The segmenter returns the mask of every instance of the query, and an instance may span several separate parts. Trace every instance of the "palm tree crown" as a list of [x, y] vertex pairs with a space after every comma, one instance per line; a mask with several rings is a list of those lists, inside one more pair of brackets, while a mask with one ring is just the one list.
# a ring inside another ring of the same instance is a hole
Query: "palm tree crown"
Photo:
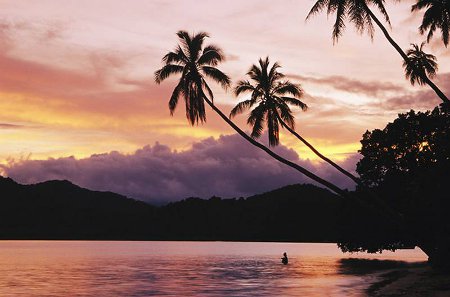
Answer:
[[173, 92], [169, 101], [169, 109], [172, 116], [181, 96], [184, 99], [186, 108], [186, 116], [191, 125], [206, 122], [206, 114], [204, 100], [206, 97], [213, 101], [213, 93], [204, 78], [208, 77], [219, 83], [225, 90], [230, 84], [230, 78], [216, 67], [219, 63], [225, 60], [225, 56], [220, 48], [213, 45], [203, 46], [204, 39], [210, 36], [204, 32], [191, 35], [185, 31], [178, 31], [177, 35], [179, 39], [179, 43], [176, 48], [165, 55], [162, 60], [164, 66], [155, 72], [155, 80], [158, 84], [172, 75], [181, 74], [181, 77]]
[[418, 0], [416, 4], [412, 6], [412, 11], [420, 10], [425, 8], [427, 9], [424, 14], [421, 26], [419, 28], [420, 33], [424, 35], [426, 31], [428, 31], [427, 38], [427, 42], [429, 42], [433, 36], [434, 32], [439, 28], [442, 33], [442, 39], [446, 47], [449, 43], [450, 11], [450, 0]]
[[307, 109], [307, 105], [298, 99], [304, 95], [300, 85], [294, 84], [287, 80], [283, 80], [284, 74], [277, 71], [280, 66], [276, 61], [269, 70], [270, 62], [268, 56], [264, 60], [259, 58], [259, 65], [253, 65], [247, 74], [251, 79], [253, 84], [247, 80], [242, 80], [238, 82], [234, 90], [236, 96], [246, 92], [250, 92], [252, 97], [239, 103], [230, 111], [230, 118], [258, 104], [251, 112], [246, 122], [254, 127], [251, 134], [252, 138], [256, 138], [260, 137], [264, 129], [264, 122], [267, 122], [269, 141], [270, 146], [274, 146], [279, 144], [279, 124], [285, 124], [294, 130], [295, 122], [289, 104], [300, 107], [303, 111]]
[[368, 4], [373, 4], [380, 12], [385, 19], [387, 23], [390, 23], [389, 16], [384, 6], [385, 0], [318, 0], [311, 9], [306, 19], [308, 19], [326, 9], [328, 15], [336, 13], [336, 20], [333, 26], [333, 30], [332, 34], [333, 42], [337, 42], [342, 35], [345, 28], [345, 22], [347, 19], [355, 25], [358, 32], [360, 33], [367, 32], [372, 39], [374, 35], [374, 26], [372, 22], [371, 13]]
[[436, 75], [436, 73], [438, 66], [436, 62], [436, 58], [434, 55], [425, 53], [423, 50], [424, 42], [420, 46], [416, 44], [411, 44], [412, 48], [407, 51], [407, 55], [410, 61], [402, 63], [405, 70], [405, 75], [407, 79], [409, 79], [412, 85], [416, 84], [423, 85], [427, 83], [426, 80], [427, 77], [432, 78]]

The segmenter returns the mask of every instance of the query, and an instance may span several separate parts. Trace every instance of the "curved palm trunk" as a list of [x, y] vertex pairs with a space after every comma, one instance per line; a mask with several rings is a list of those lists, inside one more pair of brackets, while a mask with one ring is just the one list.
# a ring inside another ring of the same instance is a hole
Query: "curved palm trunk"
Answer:
[[389, 219], [398, 224], [402, 230], [406, 229], [404, 220], [399, 213], [395, 212], [389, 205], [371, 190], [364, 186], [358, 178], [335, 163], [330, 159], [323, 155], [318, 151], [305, 139], [294, 130], [292, 129], [278, 116], [278, 119], [282, 126], [294, 135], [316, 154], [318, 156], [322, 159], [327, 162], [334, 167], [340, 172], [346, 175], [351, 179], [363, 189], [365, 190], [365, 194], [371, 197], [371, 203], [363, 202], [356, 200], [361, 206], [368, 207], [373, 207], [377, 209], [381, 215], [388, 219]]
[[[384, 26], [373, 13], [369, 8], [370, 7], [366, 6], [368, 12], [370, 16], [382, 31], [386, 38], [390, 43], [396, 50], [399, 53], [406, 63], [409, 63], [409, 59], [405, 53], [400, 47], [392, 38], [389, 34], [387, 30]], [[443, 102], [449, 104], [450, 102], [450, 101], [444, 93], [427, 77], [424, 78], [426, 82], [435, 92]]]
[[305, 139], [294, 130], [289, 127], [279, 116], [278, 119], [284, 128], [285, 128], [302, 142], [319, 157], [326, 162], [351, 179], [357, 184], [359, 185], [361, 184], [359, 179], [355, 176], [346, 170], [341, 167], [330, 159], [323, 155], [316, 149]]
[[372, 197], [375, 204], [369, 204], [354, 196], [350, 196], [347, 192], [341, 189], [337, 186], [321, 178], [299, 165], [283, 158], [265, 146], [255, 140], [249, 136], [243, 131], [214, 105], [208, 98], [204, 98], [208, 105], [226, 122], [240, 135], [253, 145], [264, 151], [269, 155], [280, 162], [296, 170], [331, 190], [343, 198], [349, 198], [363, 207], [367, 207], [374, 208], [380, 215], [394, 224], [403, 230], [409, 230], [402, 216], [389, 207], [385, 202], [370, 191], [366, 193]]
[[224, 114], [223, 114], [221, 110], [216, 107], [208, 98], [203, 98], [211, 108], [226, 122], [240, 135], [248, 141], [253, 145], [264, 151], [272, 157], [282, 163], [296, 170], [310, 178], [315, 181], [331, 190], [337, 194], [343, 197], [347, 196], [347, 193], [334, 184], [323, 179], [309, 171], [303, 167], [284, 158], [274, 152], [262, 144], [256, 141], [245, 133]]
[[322, 159], [327, 162], [334, 167], [339, 171], [347, 176], [351, 179], [362, 188], [366, 190], [365, 194], [369, 195], [374, 203], [371, 205], [380, 209], [391, 218], [395, 220], [400, 218], [399, 214], [397, 213], [390, 207], [379, 197], [369, 189], [363, 185], [359, 179], [355, 176], [341, 167], [330, 159], [323, 155], [318, 151], [305, 139], [294, 130], [289, 127], [279, 116], [278, 118], [279, 120], [283, 127], [284, 127], [301, 141], [309, 148], [318, 156]]

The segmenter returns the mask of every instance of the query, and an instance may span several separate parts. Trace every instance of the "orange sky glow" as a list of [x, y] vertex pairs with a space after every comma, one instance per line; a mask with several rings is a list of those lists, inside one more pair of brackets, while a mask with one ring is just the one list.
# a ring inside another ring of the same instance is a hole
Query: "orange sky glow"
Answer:
[[[305, 23], [305, 18], [314, 1], [285, 0], [219, 1], [146, 1], [84, 0], [72, 1], [44, 0], [40, 1], [0, 0], [0, 165], [27, 159], [37, 160], [73, 156], [77, 158], [114, 151], [130, 154], [143, 147], [158, 142], [180, 151], [189, 150], [193, 144], [206, 138], [235, 133], [209, 109], [207, 123], [196, 127], [189, 126], [180, 107], [172, 118], [166, 105], [175, 81], [169, 80], [158, 86], [154, 82], [153, 74], [161, 65], [161, 57], [177, 43], [175, 32], [181, 29], [191, 32], [206, 31], [212, 36], [206, 42], [221, 46], [228, 58], [219, 68], [231, 76], [233, 82], [243, 79], [247, 70], [260, 57], [270, 56], [271, 60], [280, 62], [284, 73], [292, 80], [301, 84], [306, 93], [304, 100], [309, 106], [308, 112], [296, 111], [296, 129], [323, 153], [340, 162], [358, 151], [362, 134], [367, 130], [383, 127], [401, 111], [430, 109], [441, 102], [427, 87], [413, 87], [404, 79], [401, 59], [377, 29], [373, 43], [367, 35], [359, 36], [349, 23], [343, 37], [334, 46], [331, 37], [332, 18], [322, 14]], [[412, 43], [421, 43], [425, 38], [417, 33], [422, 13], [410, 14], [411, 1], [387, 1], [386, 5], [392, 21], [391, 35], [405, 49]], [[450, 93], [450, 52], [436, 39], [424, 49], [437, 56], [440, 70], [434, 82]], [[214, 86], [216, 102], [226, 114], [241, 99]], [[314, 155], [289, 135], [282, 133], [281, 142], [298, 153], [300, 158], [317, 161]], [[236, 117], [237, 123], [246, 131], [245, 115]]]

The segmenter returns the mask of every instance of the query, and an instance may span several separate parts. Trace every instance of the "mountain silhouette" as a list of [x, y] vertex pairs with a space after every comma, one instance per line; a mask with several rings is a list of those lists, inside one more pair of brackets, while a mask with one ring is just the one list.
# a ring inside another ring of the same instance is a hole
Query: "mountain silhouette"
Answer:
[[338, 234], [338, 214], [341, 207], [340, 199], [329, 191], [312, 185], [294, 185], [246, 198], [222, 199], [218, 197], [213, 197], [207, 200], [198, 198], [190, 198], [158, 207], [114, 193], [94, 191], [82, 188], [67, 181], [49, 181], [32, 185], [21, 185], [9, 178], [0, 177], [0, 239], [52, 239], [123, 240], [214, 240], [271, 241], [324, 242], [336, 242]]

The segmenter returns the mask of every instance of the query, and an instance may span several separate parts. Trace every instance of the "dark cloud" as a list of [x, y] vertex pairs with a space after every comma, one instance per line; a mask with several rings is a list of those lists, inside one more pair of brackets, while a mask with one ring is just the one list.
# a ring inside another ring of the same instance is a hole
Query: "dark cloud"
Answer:
[[[324, 84], [330, 86], [334, 89], [351, 93], [362, 94], [376, 98], [377, 102], [371, 103], [366, 106], [388, 111], [410, 109], [428, 109], [432, 108], [441, 102], [434, 91], [427, 86], [411, 86], [407, 88], [393, 84], [389, 82], [377, 82], [373, 81], [365, 82], [354, 79], [346, 78], [342, 76], [328, 76], [319, 78], [297, 75], [288, 75], [290, 78], [298, 80], [301, 82], [308, 82], [316, 84]], [[445, 94], [450, 94], [450, 73], [443, 73], [438, 75], [434, 81]], [[322, 110], [323, 116], [335, 115], [337, 111], [343, 114], [349, 114], [349, 110], [354, 109], [355, 106], [340, 107], [340, 110], [335, 110], [339, 107], [335, 107], [329, 110]], [[320, 98], [321, 105], [336, 105], [335, 100], [324, 98]]]
[[367, 81], [363, 81], [352, 79], [342, 76], [327, 76], [319, 78], [299, 75], [290, 74], [288, 77], [297, 80], [301, 82], [308, 82], [316, 84], [323, 84], [328, 85], [338, 90], [353, 93], [359, 93], [367, 95], [373, 97], [385, 96], [385, 94], [393, 92], [401, 92], [405, 91], [404, 88], [389, 82]]
[[[376, 105], [378, 107], [380, 107], [386, 110], [401, 109], [431, 109], [442, 102], [435, 92], [426, 85], [420, 88], [422, 89], [413, 93], [408, 93], [403, 95], [393, 96]], [[444, 73], [439, 75], [434, 81], [444, 94], [450, 94], [450, 73]]]
[[0, 123], [0, 129], [19, 129], [24, 127], [23, 125], [19, 125], [6, 123]]
[[[2, 166], [4, 174], [22, 183], [33, 183], [55, 179], [67, 179], [81, 186], [96, 190], [108, 190], [154, 203], [159, 203], [176, 200], [191, 196], [208, 197], [215, 195], [226, 197], [246, 196], [270, 190], [290, 184], [312, 182], [294, 170], [279, 163], [260, 150], [250, 145], [238, 135], [230, 136], [222, 136], [218, 139], [209, 138], [193, 144], [191, 149], [183, 152], [172, 151], [168, 146], [157, 143], [152, 146], [147, 146], [129, 155], [114, 152], [96, 155], [78, 160], [73, 157], [43, 160], [25, 160], [12, 162], [7, 166]], [[301, 160], [294, 151], [281, 145], [275, 149], [277, 153], [311, 170], [343, 187], [352, 187], [352, 182], [332, 168], [323, 164], [314, 164], [308, 160]], [[351, 170], [355, 167], [357, 156], [351, 156], [342, 165]]]

